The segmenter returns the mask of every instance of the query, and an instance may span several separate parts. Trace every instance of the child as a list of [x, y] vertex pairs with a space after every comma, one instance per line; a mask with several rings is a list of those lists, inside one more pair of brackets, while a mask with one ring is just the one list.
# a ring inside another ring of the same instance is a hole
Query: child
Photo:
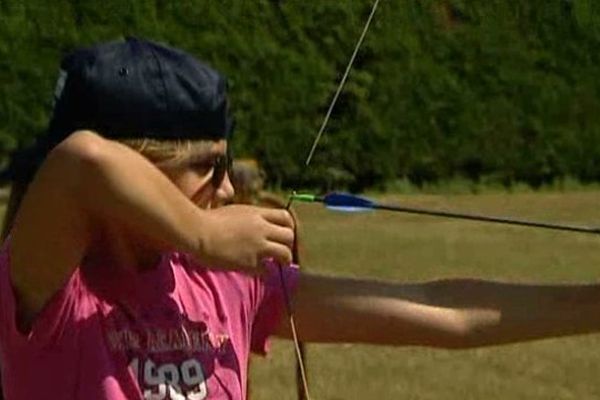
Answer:
[[[182, 51], [144, 40], [128, 39], [74, 52], [64, 60], [57, 90], [57, 99], [48, 132], [24, 158], [16, 157], [9, 170], [14, 183], [5, 229], [8, 234], [0, 253], [0, 354], [6, 399], [178, 399], [245, 398], [249, 351], [264, 352], [268, 336], [291, 337], [287, 319], [282, 317], [285, 301], [276, 266], [290, 263], [295, 227], [287, 211], [246, 205], [226, 205], [234, 194], [228, 174], [228, 141], [232, 132], [223, 76]], [[600, 330], [600, 285], [545, 286], [510, 284], [464, 279], [408, 284], [318, 276], [287, 267], [282, 270], [293, 301], [300, 340], [322, 342], [360, 342], [391, 345], [418, 345], [449, 348], [464, 348], [592, 332]]]

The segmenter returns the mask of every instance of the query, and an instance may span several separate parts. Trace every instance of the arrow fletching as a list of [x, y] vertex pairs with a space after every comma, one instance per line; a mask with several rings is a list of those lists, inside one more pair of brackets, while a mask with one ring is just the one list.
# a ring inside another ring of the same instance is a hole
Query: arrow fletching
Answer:
[[349, 212], [359, 212], [372, 210], [376, 205], [372, 200], [346, 193], [333, 192], [321, 197], [309, 194], [298, 194], [294, 193], [292, 197], [293, 200], [303, 202], [320, 202], [324, 204], [326, 208], [336, 211]]
[[372, 210], [376, 204], [369, 199], [345, 193], [332, 192], [323, 197], [323, 202], [328, 209], [345, 212], [359, 212]]

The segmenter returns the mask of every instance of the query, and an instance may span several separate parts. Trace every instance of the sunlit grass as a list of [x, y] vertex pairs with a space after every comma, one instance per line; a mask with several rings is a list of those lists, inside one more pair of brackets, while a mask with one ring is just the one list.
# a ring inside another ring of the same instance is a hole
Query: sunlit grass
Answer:
[[[600, 275], [600, 238], [591, 235], [566, 233], [380, 212], [346, 215], [324, 210], [317, 205], [299, 205], [304, 265], [313, 272], [405, 280], [423, 280], [453, 276], [468, 276], [525, 281], [561, 282], [591, 281]], [[310, 345], [307, 360], [313, 398], [318, 399], [540, 399], [600, 399], [600, 387], [597, 383], [600, 369], [600, 335], [588, 336], [466, 351], [446, 351], [416, 348], [390, 348], [361, 345]], [[534, 193], [467, 195], [420, 195], [386, 196], [381, 200], [413, 205], [590, 225], [600, 225], [600, 191], [587, 191], [565, 193]], [[254, 399], [295, 399], [294, 363], [291, 343], [277, 342], [268, 360], [254, 358], [252, 373], [252, 394]]]

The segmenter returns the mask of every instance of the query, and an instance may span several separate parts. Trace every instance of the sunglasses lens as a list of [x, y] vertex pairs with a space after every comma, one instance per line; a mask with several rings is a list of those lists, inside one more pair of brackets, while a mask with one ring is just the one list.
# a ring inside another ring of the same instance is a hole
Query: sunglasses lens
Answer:
[[213, 168], [213, 172], [211, 180], [211, 184], [215, 189], [220, 187], [225, 176], [225, 175], [229, 170], [231, 165], [231, 161], [229, 156], [225, 155], [224, 156], [220, 156], [215, 160]]

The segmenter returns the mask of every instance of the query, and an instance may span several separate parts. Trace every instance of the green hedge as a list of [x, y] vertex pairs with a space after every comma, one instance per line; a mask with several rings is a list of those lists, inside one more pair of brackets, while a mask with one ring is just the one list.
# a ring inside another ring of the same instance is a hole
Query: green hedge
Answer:
[[185, 48], [224, 72], [229, 78], [238, 124], [234, 145], [237, 154], [257, 158], [267, 170], [271, 183], [280, 187], [384, 188], [387, 183], [406, 178], [418, 184], [460, 177], [509, 185], [521, 181], [535, 186], [571, 176], [582, 181], [600, 181], [600, 75], [598, 71], [600, 48], [600, 4], [592, 0], [522, 0], [510, 1], [422, 0], [382, 0], [371, 29], [310, 169], [302, 165], [371, 7], [371, 1], [331, 0], [204, 0], [55, 0], [0, 0], [0, 156], [4, 158], [19, 143], [25, 143], [44, 130], [50, 108], [51, 95], [60, 57], [74, 47], [131, 35], [147, 37]]

